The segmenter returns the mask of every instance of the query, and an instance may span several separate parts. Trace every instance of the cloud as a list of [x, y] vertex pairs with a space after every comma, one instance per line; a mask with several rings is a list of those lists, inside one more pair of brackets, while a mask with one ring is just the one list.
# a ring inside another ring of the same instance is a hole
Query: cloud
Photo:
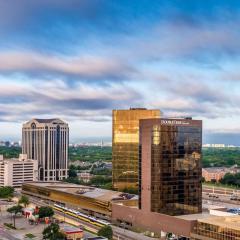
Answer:
[[130, 88], [130, 86], [126, 91], [125, 86], [114, 84], [110, 86], [90, 86], [85, 84], [81, 84], [75, 88], [71, 88], [63, 82], [56, 81], [49, 84], [41, 82], [37, 82], [31, 86], [27, 85], [23, 86], [16, 84], [5, 84], [3, 88], [0, 88], [0, 107], [1, 111], [0, 116], [0, 121], [10, 121], [15, 122], [24, 121], [34, 117], [61, 117], [68, 120], [89, 121], [109, 121], [111, 118], [111, 110], [116, 107], [123, 108], [129, 108], [129, 102], [134, 103], [140, 103], [142, 97], [140, 93]]
[[16, 26], [20, 26], [27, 23], [30, 20], [36, 20], [36, 17], [39, 17], [44, 14], [47, 18], [49, 12], [53, 12], [52, 17], [57, 13], [62, 15], [69, 14], [73, 15], [78, 14], [79, 17], [83, 17], [89, 19], [95, 15], [101, 12], [100, 7], [103, 0], [93, 0], [89, 1], [85, 0], [71, 0], [67, 1], [61, 0], [43, 0], [39, 1], [23, 0], [20, 2], [17, 0], [11, 0], [7, 1], [0, 1], [0, 25], [7, 27]]
[[39, 53], [27, 52], [0, 52], [0, 74], [13, 73], [21, 73], [32, 76], [31, 75], [40, 77], [53, 76], [61, 76], [67, 78], [71, 77], [76, 79], [76, 78], [88, 80], [101, 80], [105, 81], [118, 80], [124, 80], [135, 71], [134, 69], [122, 61], [118, 59], [114, 59], [109, 57], [91, 56], [91, 55], [75, 57], [63, 57], [48, 55], [44, 55]]
[[130, 50], [128, 54], [139, 60], [140, 59], [149, 61], [150, 60], [163, 60], [161, 61], [183, 59], [188, 62], [195, 61], [204, 64], [225, 58], [226, 57], [235, 57], [239, 55], [240, 43], [240, 34], [237, 30], [240, 22], [240, 17], [234, 15], [229, 23], [229, 21], [223, 22], [204, 22], [204, 20], [200, 21], [198, 26], [184, 22], [174, 22], [168, 21], [153, 25], [148, 28], [142, 30], [140, 33], [133, 36], [126, 37], [125, 41], [126, 47], [128, 44]]

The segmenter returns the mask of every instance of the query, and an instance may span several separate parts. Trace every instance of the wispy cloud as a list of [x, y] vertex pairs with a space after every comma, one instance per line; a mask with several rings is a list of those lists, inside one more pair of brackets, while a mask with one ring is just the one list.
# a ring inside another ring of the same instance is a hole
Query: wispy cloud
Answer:
[[104, 121], [110, 121], [111, 110], [116, 107], [128, 107], [128, 103], [132, 101], [132, 103], [141, 101], [141, 94], [129, 87], [127, 91], [123, 86], [114, 84], [110, 86], [95, 86], [91, 87], [85, 84], [81, 84], [72, 88], [67, 85], [63, 82], [56, 81], [49, 84], [42, 82], [37, 82], [30, 86], [26, 86], [7, 84], [2, 88], [0, 88], [0, 109], [1, 107], [0, 121], [23, 121], [36, 116], [46, 116], [50, 117], [55, 116], [61, 116], [65, 118], [73, 120]]
[[107, 81], [116, 80], [123, 80], [133, 73], [134, 73], [134, 69], [118, 59], [96, 56], [90, 56], [90, 55], [75, 57], [62, 57], [58, 56], [46, 55], [30, 52], [2, 52], [0, 55], [0, 70], [2, 74], [7, 73], [22, 73], [27, 75], [40, 76], [42, 77], [47, 76], [57, 76], [79, 78], [84, 80], [89, 79], [95, 80], [98, 79]]

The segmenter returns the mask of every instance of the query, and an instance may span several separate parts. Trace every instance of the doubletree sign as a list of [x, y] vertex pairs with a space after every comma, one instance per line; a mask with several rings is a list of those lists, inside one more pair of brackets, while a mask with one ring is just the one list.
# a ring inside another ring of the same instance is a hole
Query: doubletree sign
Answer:
[[161, 125], [188, 125], [191, 123], [189, 121], [179, 120], [172, 120], [166, 119], [168, 120], [161, 120]]

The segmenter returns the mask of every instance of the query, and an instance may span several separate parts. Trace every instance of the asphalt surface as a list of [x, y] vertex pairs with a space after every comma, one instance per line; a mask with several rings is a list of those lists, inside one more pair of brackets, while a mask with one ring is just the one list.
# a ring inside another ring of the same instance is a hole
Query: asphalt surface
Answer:
[[230, 199], [232, 195], [236, 195], [236, 194], [240, 196], [240, 191], [238, 190], [219, 187], [203, 186], [202, 194], [203, 202], [203, 207], [205, 207], [209, 204], [227, 208], [240, 208], [240, 201], [232, 200]]
[[12, 233], [9, 233], [8, 230], [7, 230], [2, 226], [0, 226], [0, 237], [7, 238], [5, 239], [12, 240], [20, 240], [20, 239], [13, 236]]

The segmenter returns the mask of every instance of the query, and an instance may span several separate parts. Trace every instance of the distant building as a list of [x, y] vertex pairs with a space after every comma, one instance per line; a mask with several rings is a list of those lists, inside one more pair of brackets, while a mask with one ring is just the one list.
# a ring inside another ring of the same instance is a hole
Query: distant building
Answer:
[[202, 196], [201, 177], [202, 179], [201, 164], [202, 134], [202, 121], [187, 118], [185, 119], [150, 119], [140, 120], [140, 161], [139, 165], [140, 169], [139, 184], [139, 208], [145, 211], [156, 212], [171, 215], [178, 215], [198, 213], [202, 211]]
[[68, 155], [69, 133], [69, 129], [68, 124], [63, 121], [59, 119], [32, 119], [32, 120], [24, 124], [22, 130], [22, 153], [27, 154], [30, 158], [38, 160], [39, 172], [39, 180], [44, 181], [51, 181], [62, 180], [68, 177]]
[[99, 236], [95, 237], [84, 238], [86, 239], [84, 240], [109, 240], [107, 238]]
[[112, 117], [112, 163], [113, 187], [119, 190], [123, 190], [125, 188], [131, 188], [138, 189], [138, 180], [139, 148], [139, 119], [160, 118], [160, 110], [150, 110], [139, 108], [131, 108], [128, 110], [113, 110]]
[[14, 159], [3, 159], [3, 156], [0, 156], [0, 186], [4, 186], [21, 187], [23, 183], [34, 182], [32, 181], [37, 181], [38, 177], [38, 162], [35, 160], [28, 159], [26, 154], [20, 154], [18, 159], [12, 158]]
[[225, 167], [215, 167], [203, 168], [202, 171], [202, 176], [205, 180], [207, 182], [218, 182], [228, 173], [235, 174], [240, 172], [240, 168], [237, 166], [235, 165], [229, 168]]
[[78, 240], [83, 239], [83, 234], [84, 236], [83, 230], [78, 227], [73, 226], [69, 225], [65, 225], [61, 226], [60, 230], [66, 235], [66, 239], [69, 240]]
[[231, 145], [226, 146], [225, 144], [204, 144], [203, 147], [209, 148], [207, 147], [215, 148], [219, 148], [232, 147]]
[[224, 177], [227, 172], [228, 174], [228, 172], [227, 168], [223, 167], [211, 167], [209, 168], [203, 168], [202, 171], [202, 176], [205, 180], [207, 182], [218, 182]]
[[82, 172], [77, 174], [79, 179], [80, 180], [81, 180], [85, 183], [91, 182], [90, 181], [93, 177], [93, 175], [88, 172]]

